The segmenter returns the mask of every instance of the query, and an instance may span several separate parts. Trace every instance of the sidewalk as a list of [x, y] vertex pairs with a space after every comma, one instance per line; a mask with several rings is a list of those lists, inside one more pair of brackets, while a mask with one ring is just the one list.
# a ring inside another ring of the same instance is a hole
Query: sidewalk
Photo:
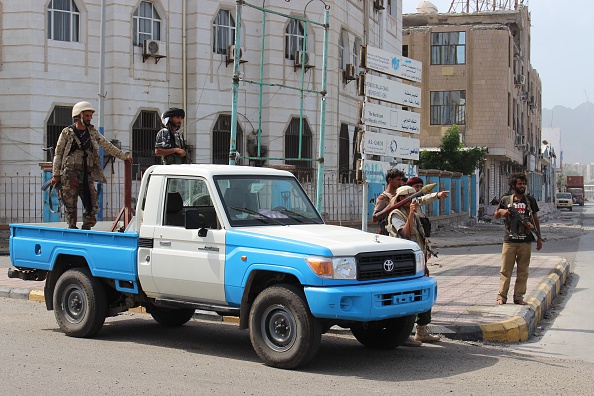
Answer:
[[[500, 254], [464, 254], [450, 255], [440, 254], [438, 258], [431, 258], [428, 264], [432, 276], [436, 278], [438, 283], [438, 296], [436, 305], [432, 309], [433, 332], [443, 334], [446, 338], [473, 341], [489, 341], [509, 343], [526, 341], [534, 331], [538, 323], [565, 282], [570, 272], [570, 264], [561, 257], [538, 255], [533, 255], [530, 266], [530, 272], [525, 299], [529, 304], [525, 306], [514, 305], [509, 299], [508, 304], [497, 306], [495, 302], [499, 284]], [[470, 246], [501, 245], [503, 226], [499, 224], [480, 224], [473, 227], [439, 229], [431, 239], [436, 248]], [[0, 269], [0, 297], [8, 297], [43, 301], [43, 290], [44, 282], [24, 281], [17, 279], [8, 279], [6, 269]], [[542, 224], [543, 236], [550, 239], [578, 238], [583, 232], [577, 214], [575, 218], [555, 219]], [[225, 320], [216, 314], [199, 313], [200, 319]], [[515, 273], [512, 281], [511, 294], [515, 280]]]

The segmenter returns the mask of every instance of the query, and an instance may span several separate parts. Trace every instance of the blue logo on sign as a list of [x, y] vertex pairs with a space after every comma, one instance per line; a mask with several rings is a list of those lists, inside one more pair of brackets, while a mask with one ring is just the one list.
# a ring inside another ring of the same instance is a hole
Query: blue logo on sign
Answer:
[[392, 154], [396, 153], [398, 146], [396, 140], [392, 140], [390, 143], [390, 148], [389, 146], [390, 151]]
[[397, 58], [393, 58], [392, 61], [392, 66], [394, 70], [398, 70], [400, 66], [400, 60]]

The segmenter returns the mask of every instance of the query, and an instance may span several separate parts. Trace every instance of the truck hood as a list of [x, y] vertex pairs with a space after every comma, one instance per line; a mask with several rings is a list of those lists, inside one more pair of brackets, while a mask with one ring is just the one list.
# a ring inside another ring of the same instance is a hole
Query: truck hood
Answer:
[[349, 256], [364, 252], [411, 249], [412, 250], [418, 250], [419, 246], [415, 243], [410, 241], [363, 231], [347, 227], [315, 224], [316, 225], [302, 225], [272, 226], [241, 228], [242, 231], [278, 239], [282, 239], [305, 244], [315, 245], [329, 249], [334, 256]]

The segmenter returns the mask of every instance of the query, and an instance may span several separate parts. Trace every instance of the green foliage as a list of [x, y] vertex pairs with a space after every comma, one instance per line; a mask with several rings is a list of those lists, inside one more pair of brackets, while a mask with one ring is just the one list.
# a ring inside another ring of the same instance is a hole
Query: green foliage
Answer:
[[466, 175], [472, 174], [477, 168], [481, 168], [484, 162], [488, 149], [485, 147], [479, 147], [465, 148], [460, 139], [460, 133], [458, 127], [454, 124], [446, 131], [445, 135], [442, 139], [438, 152], [426, 151], [421, 151], [418, 165], [420, 169], [433, 169], [456, 172], [460, 172]]

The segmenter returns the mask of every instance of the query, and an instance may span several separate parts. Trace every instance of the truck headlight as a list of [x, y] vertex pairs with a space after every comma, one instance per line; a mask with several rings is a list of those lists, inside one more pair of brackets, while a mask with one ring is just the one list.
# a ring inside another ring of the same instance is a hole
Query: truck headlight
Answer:
[[356, 279], [357, 275], [356, 266], [356, 261], [354, 257], [343, 257], [333, 258], [314, 256], [304, 258], [308, 265], [316, 275], [322, 278], [335, 279]]
[[415, 253], [416, 269], [416, 273], [423, 272], [424, 272], [425, 266], [425, 256], [422, 250], [416, 250]]

